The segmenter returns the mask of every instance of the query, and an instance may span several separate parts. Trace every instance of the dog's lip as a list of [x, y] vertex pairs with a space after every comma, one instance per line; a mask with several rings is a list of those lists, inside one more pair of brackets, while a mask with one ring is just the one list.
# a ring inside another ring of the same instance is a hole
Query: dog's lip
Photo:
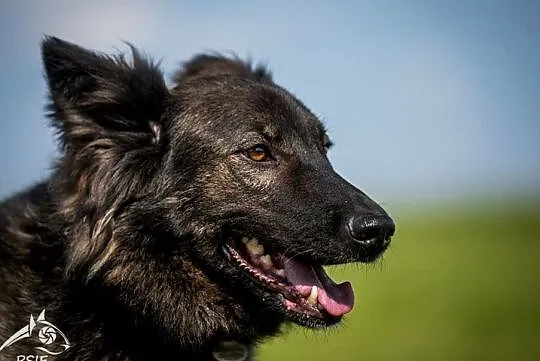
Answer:
[[225, 245], [224, 250], [227, 255], [233, 259], [246, 273], [250, 274], [252, 278], [256, 279], [263, 287], [278, 295], [281, 300], [286, 311], [298, 313], [320, 319], [324, 318], [324, 314], [319, 309], [308, 303], [304, 297], [293, 287], [275, 278], [260, 272], [249, 264], [239, 253], [235, 248], [229, 245]]
[[[224, 248], [226, 253], [231, 258], [246, 272], [266, 288], [283, 297], [283, 305], [287, 310], [319, 318], [334, 317], [339, 318], [353, 309], [354, 295], [349, 281], [337, 284], [327, 275], [321, 265], [314, 265], [287, 258], [278, 253], [273, 253], [272, 258], [264, 252], [264, 246], [258, 243], [256, 239], [248, 239], [244, 236], [241, 243], [231, 238]], [[261, 264], [260, 259], [267, 260]]]

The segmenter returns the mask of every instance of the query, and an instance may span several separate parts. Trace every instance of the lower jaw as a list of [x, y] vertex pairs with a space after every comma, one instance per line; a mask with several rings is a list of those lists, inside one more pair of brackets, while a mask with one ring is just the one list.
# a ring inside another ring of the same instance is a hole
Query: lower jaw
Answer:
[[281, 311], [287, 321], [291, 322], [304, 327], [315, 329], [325, 329], [337, 325], [342, 319], [342, 317], [337, 317], [329, 315], [319, 316], [313, 316], [306, 313], [302, 311], [296, 311], [292, 308], [284, 306]]

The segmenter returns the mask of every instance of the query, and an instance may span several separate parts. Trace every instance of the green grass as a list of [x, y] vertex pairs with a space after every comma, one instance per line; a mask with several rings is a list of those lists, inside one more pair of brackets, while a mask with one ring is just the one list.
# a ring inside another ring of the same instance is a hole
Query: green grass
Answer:
[[330, 269], [335, 279], [352, 281], [356, 296], [356, 305], [351, 315], [337, 328], [324, 331], [313, 331], [292, 327], [281, 336], [268, 341], [259, 349], [259, 359], [264, 361], [277, 360], [412, 360], [416, 361], [473, 360], [540, 360], [540, 207], [534, 206], [518, 207], [506, 204], [469, 207], [464, 211], [457, 206], [447, 211], [417, 213], [413, 215], [403, 212], [396, 217], [398, 230], [392, 246], [381, 262], [373, 265], [351, 265]]

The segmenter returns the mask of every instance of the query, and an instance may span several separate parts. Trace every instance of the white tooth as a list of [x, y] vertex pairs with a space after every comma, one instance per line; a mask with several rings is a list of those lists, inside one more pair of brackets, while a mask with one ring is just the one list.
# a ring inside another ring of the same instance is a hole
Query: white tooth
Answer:
[[270, 255], [264, 255], [259, 258], [262, 264], [268, 268], [273, 268], [273, 264]]
[[278, 275], [282, 277], [285, 277], [285, 273], [284, 269], [277, 269], [273, 271]]
[[313, 285], [309, 296], [307, 300], [311, 305], [316, 306], [317, 304], [318, 290], [317, 286]]
[[264, 246], [258, 243], [259, 242], [255, 239], [251, 239], [246, 243], [246, 247], [251, 255], [258, 256], [260, 256], [264, 254]]
[[249, 240], [247, 237], [242, 237], [241, 241], [243, 242], [241, 243], [247, 244]]

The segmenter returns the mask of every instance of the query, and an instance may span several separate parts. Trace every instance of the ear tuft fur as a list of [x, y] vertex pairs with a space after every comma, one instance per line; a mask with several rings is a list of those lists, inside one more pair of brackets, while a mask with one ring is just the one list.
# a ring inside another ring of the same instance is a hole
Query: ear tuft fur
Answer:
[[265, 82], [272, 82], [272, 77], [271, 72], [264, 66], [260, 64], [254, 66], [249, 60], [245, 61], [234, 55], [229, 57], [214, 53], [215, 54], [199, 54], [183, 64], [181, 69], [175, 74], [173, 80], [178, 85], [192, 78], [205, 77], [210, 77], [224, 75], [235, 75]]

